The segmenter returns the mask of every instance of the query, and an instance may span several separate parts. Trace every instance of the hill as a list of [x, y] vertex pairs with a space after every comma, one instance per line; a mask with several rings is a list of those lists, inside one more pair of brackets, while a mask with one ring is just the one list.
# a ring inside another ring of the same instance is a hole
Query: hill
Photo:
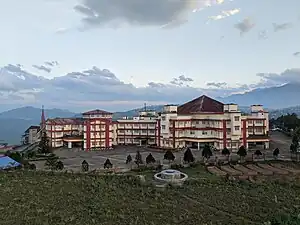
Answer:
[[296, 96], [300, 96], [300, 83], [290, 83], [285, 85], [278, 87], [263, 88], [257, 89], [241, 94], [237, 94], [231, 95], [227, 97], [221, 98], [217, 98], [221, 101], [225, 103], [229, 103], [233, 102], [239, 105], [246, 105], [261, 104], [267, 108], [276, 109], [292, 107], [300, 105], [300, 99]]
[[[135, 109], [123, 112], [115, 112], [113, 116], [113, 118], [114, 120], [123, 118], [124, 117], [131, 117], [138, 116], [139, 112], [145, 109], [143, 108], [137, 108], [139, 109]], [[163, 109], [163, 105], [154, 105], [150, 106], [147, 106], [147, 110], [152, 110], [157, 112], [161, 112]]]
[[[40, 123], [41, 115], [41, 109], [36, 108], [32, 107], [24, 107], [18, 108], [0, 113], [0, 140], [4, 140], [6, 142], [10, 144], [20, 144], [21, 138], [22, 135], [29, 126], [33, 125], [37, 125]], [[45, 115], [50, 118], [61, 117], [72, 117], [76, 114], [66, 110], [56, 109], [45, 109]]]

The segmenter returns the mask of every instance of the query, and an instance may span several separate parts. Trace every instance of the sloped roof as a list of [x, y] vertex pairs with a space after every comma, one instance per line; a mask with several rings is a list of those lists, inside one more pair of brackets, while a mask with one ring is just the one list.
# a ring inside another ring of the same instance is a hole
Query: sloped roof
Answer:
[[180, 106], [179, 106], [177, 110], [178, 114], [186, 114], [205, 113], [222, 113], [223, 111], [224, 104], [207, 96], [203, 95], [186, 103]]
[[83, 124], [83, 119], [81, 118], [55, 118], [53, 119], [48, 119], [46, 122], [54, 123], [58, 125], [78, 125]]
[[16, 167], [22, 165], [19, 163], [7, 156], [1, 157], [0, 155], [0, 170], [2, 170], [11, 168]]
[[95, 110], [94, 110], [82, 113], [84, 115], [97, 115], [101, 114], [102, 115], [113, 114], [113, 113], [102, 110], [97, 109]]

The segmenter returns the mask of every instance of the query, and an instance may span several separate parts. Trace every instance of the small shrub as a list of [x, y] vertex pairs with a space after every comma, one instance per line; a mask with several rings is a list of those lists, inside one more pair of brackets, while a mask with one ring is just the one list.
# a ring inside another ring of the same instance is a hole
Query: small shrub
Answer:
[[176, 160], [175, 159], [175, 157], [172, 151], [171, 150], [167, 150], [165, 154], [164, 155], [164, 160], [169, 160], [169, 162]]
[[88, 172], [89, 170], [89, 165], [87, 161], [85, 160], [83, 160], [82, 165], [82, 172]]
[[263, 155], [261, 154], [263, 153], [259, 150], [256, 150], [254, 154], [254, 155], [259, 156]]
[[142, 164], [143, 164], [142, 156], [139, 151], [137, 151], [135, 159], [135, 163], [139, 166], [138, 167]]
[[279, 153], [280, 153], [279, 148], [276, 148], [273, 152], [273, 156], [276, 157], [278, 157]]
[[202, 152], [202, 156], [207, 159], [209, 159], [212, 155], [211, 147], [207, 144], [204, 146], [204, 148]]
[[192, 152], [190, 148], [186, 148], [188, 149], [184, 152], [184, 156], [183, 161], [186, 163], [191, 163], [195, 161], [195, 159]]
[[243, 146], [241, 146], [238, 151], [237, 154], [237, 156], [238, 154], [241, 158], [246, 156], [247, 154], [246, 148]]
[[152, 154], [150, 152], [149, 154], [146, 158], [146, 164], [149, 164], [157, 162], [156, 161]]
[[64, 169], [64, 165], [62, 161], [58, 161], [56, 164], [56, 169], [59, 170], [63, 170]]
[[128, 164], [132, 162], [132, 158], [130, 154], [127, 156], [126, 163], [127, 164]]
[[230, 154], [229, 148], [228, 150], [226, 147], [222, 150], [222, 155], [229, 156]]
[[113, 167], [113, 165], [108, 158], [107, 158], [104, 164], [104, 169], [109, 169]]

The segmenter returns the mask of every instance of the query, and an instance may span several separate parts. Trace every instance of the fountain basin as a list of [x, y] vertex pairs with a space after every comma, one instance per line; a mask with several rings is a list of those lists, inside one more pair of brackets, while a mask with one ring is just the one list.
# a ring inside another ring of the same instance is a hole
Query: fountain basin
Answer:
[[188, 178], [188, 175], [177, 170], [167, 169], [155, 174], [154, 176], [155, 180], [161, 183], [169, 184], [182, 185], [184, 181]]

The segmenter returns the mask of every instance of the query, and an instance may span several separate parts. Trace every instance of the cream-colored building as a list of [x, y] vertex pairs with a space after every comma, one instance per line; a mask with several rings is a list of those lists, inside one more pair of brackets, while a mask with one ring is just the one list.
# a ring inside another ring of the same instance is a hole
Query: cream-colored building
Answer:
[[255, 105], [251, 106], [251, 113], [248, 115], [243, 115], [236, 104], [224, 104], [206, 96], [202, 96], [180, 106], [172, 105], [167, 105], [165, 106], [160, 118], [161, 133], [159, 142], [161, 148], [179, 148], [187, 146], [191, 146], [200, 149], [204, 144], [209, 144], [217, 149], [227, 148], [232, 150], [236, 150], [242, 145], [248, 148], [253, 146], [268, 149], [269, 147], [269, 138], [268, 134], [269, 130], [268, 121], [268, 112], [265, 111], [261, 105]]
[[45, 123], [45, 131], [49, 140], [49, 145], [54, 148], [57, 148], [65, 146], [69, 148], [75, 147], [76, 146], [80, 147], [82, 146], [83, 134], [83, 120], [80, 118], [55, 118], [53, 119], [47, 119]]
[[81, 148], [86, 151], [102, 149], [109, 149], [116, 145], [152, 145], [157, 147], [174, 149], [189, 146], [199, 149], [206, 144], [209, 144], [215, 148], [220, 150], [226, 147], [231, 150], [236, 150], [240, 147], [253, 148], [269, 149], [269, 123], [268, 112], [264, 110], [261, 105], [251, 105], [250, 112], [247, 116], [241, 112], [236, 104], [224, 104], [206, 96], [202, 96], [180, 106], [174, 105], [165, 105], [163, 110], [160, 114], [152, 111], [141, 111], [137, 117], [129, 118], [124, 118], [116, 121], [112, 121], [112, 113], [101, 110], [95, 110], [83, 113], [81, 118], [58, 118], [45, 120], [45, 129], [51, 146], [56, 148], [65, 146], [71, 148], [76, 146]]
[[115, 138], [116, 136], [115, 143], [117, 145], [157, 145], [157, 139], [158, 131], [157, 120], [158, 116], [156, 112], [152, 111], [141, 111], [137, 117], [129, 118], [125, 118], [118, 120], [114, 123], [115, 127]]
[[22, 143], [26, 145], [28, 144], [32, 144], [38, 142], [39, 140], [39, 136], [38, 134], [40, 130], [40, 126], [30, 126], [25, 132], [23, 136], [22, 137]]

